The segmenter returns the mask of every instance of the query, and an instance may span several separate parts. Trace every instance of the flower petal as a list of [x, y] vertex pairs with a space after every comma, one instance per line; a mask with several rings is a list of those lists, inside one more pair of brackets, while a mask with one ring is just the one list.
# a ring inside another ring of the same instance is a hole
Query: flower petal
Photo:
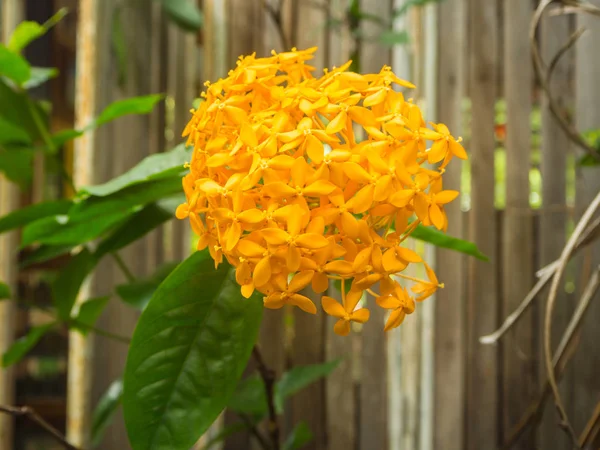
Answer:
[[324, 311], [329, 315], [335, 317], [342, 318], [346, 316], [346, 312], [343, 306], [334, 299], [328, 296], [323, 296], [321, 300], [321, 304]]

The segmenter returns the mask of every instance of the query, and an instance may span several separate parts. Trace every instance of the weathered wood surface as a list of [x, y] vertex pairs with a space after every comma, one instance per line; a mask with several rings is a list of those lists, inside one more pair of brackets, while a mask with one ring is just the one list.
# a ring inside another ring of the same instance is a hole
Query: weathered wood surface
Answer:
[[469, 15], [471, 52], [470, 57], [470, 94], [472, 105], [471, 141], [471, 204], [469, 237], [491, 260], [487, 263], [469, 259], [468, 281], [469, 285], [467, 318], [468, 334], [467, 419], [466, 429], [468, 434], [467, 445], [468, 450], [491, 450], [497, 448], [498, 391], [498, 348], [493, 346], [484, 347], [478, 342], [479, 337], [494, 330], [498, 324], [498, 313], [497, 238], [494, 202], [494, 107], [496, 99], [496, 79], [498, 60], [498, 31], [496, 3], [471, 0]]

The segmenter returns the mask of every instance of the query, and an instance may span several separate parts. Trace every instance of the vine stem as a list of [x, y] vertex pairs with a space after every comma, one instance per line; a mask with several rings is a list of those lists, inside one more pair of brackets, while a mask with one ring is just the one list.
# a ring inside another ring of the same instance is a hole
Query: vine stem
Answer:
[[274, 388], [276, 377], [274, 370], [267, 367], [261, 354], [259, 348], [255, 345], [252, 352], [254, 358], [257, 364], [257, 369], [264, 383], [269, 413], [268, 429], [272, 444], [274, 450], [280, 450], [280, 433], [275, 405], [274, 392]]
[[0, 405], [0, 412], [11, 415], [15, 417], [25, 416], [53, 437], [54, 440], [59, 443], [65, 448], [69, 450], [81, 450], [80, 448], [75, 446], [68, 441], [65, 436], [61, 434], [61, 433], [30, 407], [26, 406], [15, 407], [11, 406]]

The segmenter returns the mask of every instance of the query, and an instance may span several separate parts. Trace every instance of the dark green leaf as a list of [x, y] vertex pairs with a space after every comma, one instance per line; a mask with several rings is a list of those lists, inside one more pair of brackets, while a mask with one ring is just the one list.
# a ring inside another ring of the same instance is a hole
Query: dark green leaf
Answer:
[[84, 281], [94, 268], [97, 261], [88, 249], [86, 247], [75, 256], [74, 256], [68, 264], [58, 275], [52, 284], [52, 292], [53, 300], [60, 318], [65, 321], [70, 320], [71, 311], [75, 302], [80, 289]]
[[73, 245], [59, 246], [46, 245], [42, 245], [30, 252], [25, 257], [21, 262], [20, 267], [23, 268], [49, 261], [55, 258], [68, 253], [73, 249]]
[[222, 263], [216, 271], [212, 260], [205, 252], [196, 252], [185, 261], [163, 282], [142, 314], [133, 337], [125, 369], [123, 402], [125, 421], [133, 450], [188, 450], [215, 420], [227, 404], [247, 363], [259, 330], [263, 306], [257, 295], [245, 300], [242, 296], [230, 266]]
[[191, 155], [184, 145], [179, 145], [170, 151], [149, 156], [145, 158], [138, 164], [128, 171], [117, 177], [103, 184], [99, 185], [85, 187], [84, 191], [95, 196], [106, 196], [121, 190], [125, 187], [155, 179], [173, 176], [184, 172], [184, 164], [191, 159]]
[[153, 94], [144, 96], [134, 97], [116, 101], [105, 108], [102, 112], [96, 119], [94, 123], [95, 126], [99, 126], [123, 116], [132, 114], [137, 115], [148, 114], [152, 111], [156, 104], [165, 97], [161, 94]]
[[381, 33], [379, 39], [382, 44], [391, 46], [398, 45], [403, 45], [408, 43], [410, 39], [408, 33], [405, 31], [388, 30]]
[[243, 422], [237, 422], [226, 426], [221, 429], [214, 437], [210, 438], [202, 448], [202, 450], [209, 450], [218, 443], [223, 441], [229, 437], [239, 432], [244, 431], [250, 429], [250, 425]]
[[116, 379], [110, 386], [100, 399], [93, 413], [91, 435], [93, 447], [97, 447], [100, 444], [105, 431], [112, 421], [116, 412], [121, 404], [123, 389], [123, 383], [121, 379]]
[[5, 46], [0, 43], [0, 75], [5, 76], [20, 85], [27, 81], [30, 77], [31, 73], [30, 66], [24, 58], [17, 53], [14, 53]]
[[111, 32], [111, 44], [117, 59], [118, 75], [118, 82], [120, 86], [123, 86], [126, 80], [127, 74], [128, 55], [123, 23], [121, 15], [121, 8], [117, 7], [114, 11]]
[[111, 229], [121, 224], [131, 216], [142, 209], [144, 205], [163, 197], [172, 195], [181, 190], [181, 180], [177, 177], [170, 177], [131, 186], [113, 195], [105, 197], [90, 197], [73, 206], [66, 215], [59, 215], [42, 219], [27, 225], [23, 231], [21, 246], [25, 246], [37, 242], [45, 244], [62, 245], [73, 245], [87, 242], [100, 236]]
[[579, 166], [588, 167], [592, 167], [600, 165], [600, 159], [596, 158], [590, 154], [585, 154], [578, 160], [578, 164]]
[[38, 342], [48, 331], [56, 325], [56, 323], [51, 323], [40, 326], [31, 328], [27, 334], [23, 337], [14, 342], [2, 357], [2, 367], [8, 367], [20, 361]]
[[31, 75], [29, 79], [22, 86], [27, 89], [31, 89], [39, 86], [51, 79], [57, 77], [59, 73], [58, 69], [54, 68], [35, 67], [31, 67]]
[[67, 213], [73, 202], [69, 200], [59, 200], [57, 201], [44, 202], [31, 205], [17, 210], [0, 218], [0, 233], [16, 228], [24, 226], [31, 222], [35, 221], [48, 216], [64, 214]]
[[110, 235], [100, 242], [96, 251], [96, 256], [99, 258], [111, 252], [117, 251], [129, 245], [157, 227], [164, 222], [173, 217], [171, 213], [166, 211], [153, 203], [146, 206], [140, 211], [134, 214], [125, 222], [110, 233]]
[[321, 364], [317, 364], [293, 367], [290, 371], [286, 372], [276, 384], [275, 389], [275, 402], [278, 410], [282, 410], [285, 399], [303, 389], [309, 385], [330, 374], [338, 365], [341, 360], [334, 360], [329, 362]]
[[594, 155], [587, 153], [581, 157], [578, 161], [578, 165], [586, 167], [591, 167], [600, 165], [600, 129], [592, 129], [586, 131], [582, 133], [582, 136], [588, 144], [596, 150], [596, 158]]
[[305, 422], [299, 422], [294, 428], [284, 443], [283, 450], [298, 450], [310, 443], [313, 439], [313, 434], [308, 426]]
[[80, 305], [78, 313], [73, 324], [73, 327], [79, 330], [82, 334], [86, 335], [90, 328], [93, 327], [103, 311], [111, 296], [102, 297], [91, 299], [84, 302]]
[[446, 248], [472, 256], [484, 261], [488, 261], [488, 257], [480, 251], [474, 243], [453, 237], [435, 229], [423, 226], [420, 223], [412, 233], [411, 237], [433, 244], [437, 247]]
[[67, 14], [67, 8], [62, 8], [43, 25], [36, 22], [30, 21], [24, 21], [18, 24], [10, 38], [8, 47], [14, 52], [19, 52], [27, 46], [32, 41], [42, 36], [53, 26], [57, 23]]
[[246, 414], [259, 420], [266, 416], [268, 412], [268, 408], [264, 382], [256, 373], [240, 381], [236, 389], [227, 406], [230, 410], [240, 414]]
[[203, 26], [203, 18], [200, 9], [193, 3], [187, 0], [160, 0], [163, 9], [169, 17], [172, 20], [183, 29], [189, 31], [198, 31]]
[[155, 292], [159, 286], [175, 268], [179, 263], [172, 262], [166, 263], [159, 267], [154, 274], [147, 278], [139, 278], [130, 283], [117, 286], [116, 290], [118, 295], [124, 302], [137, 309], [142, 310], [146, 307]]
[[25, 130], [18, 125], [1, 118], [0, 119], [0, 145], [13, 144], [21, 144], [28, 145], [32, 143], [31, 137], [29, 135]]
[[[0, 117], [18, 126], [26, 131], [33, 140], [39, 138], [39, 132], [31, 114], [30, 105], [27, 94], [23, 92], [15, 92], [12, 88], [8, 86], [6, 82], [0, 78], [0, 105], [10, 105], [10, 108], [4, 107], [0, 109]], [[44, 112], [38, 107], [40, 114]]]
[[34, 151], [28, 148], [0, 148], [0, 172], [3, 172], [9, 180], [19, 185], [22, 189], [26, 189], [30, 185], [33, 175], [33, 161]]
[[0, 300], [10, 299], [11, 298], [11, 294], [9, 286], [7, 284], [0, 282]]

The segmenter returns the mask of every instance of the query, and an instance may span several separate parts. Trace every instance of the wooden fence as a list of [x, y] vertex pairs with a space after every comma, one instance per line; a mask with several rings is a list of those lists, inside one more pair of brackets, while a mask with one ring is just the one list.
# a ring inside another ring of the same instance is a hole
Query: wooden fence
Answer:
[[[411, 0], [360, 0], [361, 10], [390, 22], [396, 33], [407, 31], [410, 39], [406, 44], [390, 46], [377, 39], [382, 30], [378, 21], [362, 20], [358, 28], [349, 30], [348, 0], [203, 0], [204, 28], [198, 35], [183, 32], [165, 18], [158, 2], [92, 1], [98, 9], [96, 112], [117, 98], [165, 91], [166, 104], [150, 116], [125, 118], [100, 130], [95, 137], [94, 182], [101, 182], [129, 168], [145, 156], [175, 145], [204, 80], [222, 77], [240, 54], [255, 52], [260, 55], [284, 48], [283, 41], [299, 48], [320, 46], [314, 65], [319, 69], [341, 64], [358, 52], [362, 72], [374, 72], [389, 63], [398, 74], [418, 84], [414, 95], [429, 119], [446, 123], [455, 132], [464, 136], [471, 160], [465, 165], [454, 164], [445, 175], [445, 188], [464, 190], [462, 201], [448, 208], [449, 234], [474, 241], [490, 260], [486, 263], [448, 251], [418, 247], [436, 259], [436, 272], [447, 287], [426, 303], [397, 330], [383, 334], [384, 313], [375, 308], [368, 326], [344, 339], [333, 334], [331, 319], [321, 315], [312, 318], [301, 312], [266, 311], [260, 341], [266, 363], [279, 374], [291, 366], [342, 358], [339, 370], [292, 399], [281, 422], [285, 430], [304, 420], [315, 434], [311, 449], [483, 450], [500, 448], [516, 430], [546, 380], [541, 348], [543, 302], [541, 298], [497, 345], [482, 345], [478, 338], [495, 330], [525, 296], [535, 281], [534, 270], [558, 258], [571, 224], [600, 189], [600, 170], [593, 168], [575, 168], [576, 153], [550, 113], [535, 80], [530, 57], [529, 24], [538, 1], [521, 0], [450, 0], [410, 8], [406, 15], [392, 16]], [[558, 14], [546, 16], [537, 35], [546, 63], [561, 49], [577, 25], [589, 30], [555, 66], [552, 85], [557, 101], [572, 112], [579, 131], [600, 127], [600, 18]], [[581, 431], [600, 399], [599, 302], [595, 301], [579, 336], [579, 348], [560, 385], [576, 430]], [[52, 56], [45, 64], [59, 67], [62, 75], [45, 94], [57, 105], [53, 128], [67, 127], [74, 119], [73, 85], [75, 19], [58, 26], [45, 40]], [[138, 276], [151, 271], [161, 262], [180, 259], [190, 252], [189, 233], [181, 223], [171, 223], [139, 244], [127, 249], [125, 258]], [[600, 261], [599, 247], [582, 253], [566, 281], [557, 308], [553, 342], [556, 346], [577, 300], [578, 289]], [[98, 336], [94, 344], [94, 401], [122, 371], [127, 348]], [[547, 404], [538, 429], [527, 428], [513, 448], [568, 449], [553, 406]], [[1, 0], [5, 29], [10, 5], [25, 5], [24, 16], [42, 20], [59, 7], [68, 5], [76, 15], [81, 1], [65, 0], [50, 2]], [[120, 334], [133, 329], [137, 315], [114, 300], [98, 326]], [[122, 279], [114, 267], [106, 262], [89, 288], [101, 296]], [[16, 401], [43, 408], [30, 394], [32, 370], [18, 366]], [[105, 436], [101, 449], [128, 449], [123, 422], [118, 418]], [[58, 336], [54, 348], [37, 349], [59, 359], [56, 382], [64, 383], [66, 336]], [[12, 243], [5, 236], [0, 243], [0, 279], [10, 279]], [[241, 434], [225, 442], [224, 449], [253, 449], [252, 436]], [[10, 402], [13, 384], [7, 372], [0, 371], [0, 402]], [[0, 213], [11, 209], [17, 196], [2, 181]], [[14, 312], [0, 302], [0, 330], [8, 334]], [[20, 275], [22, 293], [39, 284], [31, 273]], [[61, 386], [47, 402], [64, 411], [64, 390]], [[532, 113], [541, 110], [540, 135], [532, 136]], [[273, 12], [281, 7], [282, 36], [273, 19]], [[11, 449], [10, 434], [0, 437], [0, 449]], [[49, 175], [40, 186], [63, 188]], [[497, 105], [504, 100], [506, 121], [498, 119]], [[226, 413], [220, 423], [228, 423], [233, 419]], [[34, 47], [29, 58], [41, 57]], [[52, 422], [60, 424], [64, 417], [54, 416]]]

